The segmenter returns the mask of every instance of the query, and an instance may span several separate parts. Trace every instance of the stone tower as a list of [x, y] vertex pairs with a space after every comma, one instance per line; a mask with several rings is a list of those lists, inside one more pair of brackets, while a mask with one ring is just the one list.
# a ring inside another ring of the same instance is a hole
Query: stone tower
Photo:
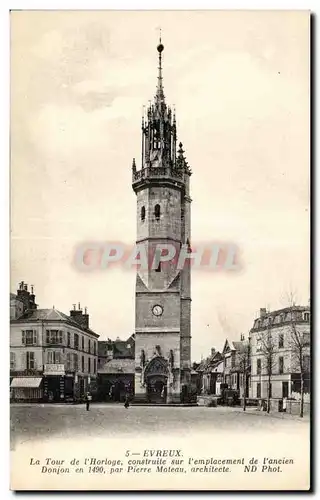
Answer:
[[163, 87], [162, 68], [162, 53], [164, 49], [161, 39], [157, 49], [159, 56], [158, 79], [156, 94], [146, 113], [142, 120], [142, 154], [141, 169], [137, 169], [134, 159], [132, 167], [132, 186], [137, 198], [137, 247], [143, 249], [148, 258], [149, 266], [137, 266], [135, 302], [135, 401], [161, 403], [177, 403], [187, 400], [190, 383], [191, 355], [190, 351], [191, 335], [190, 323], [191, 319], [190, 268], [188, 260], [180, 271], [176, 259], [165, 262], [156, 263], [160, 255], [168, 254], [169, 250], [163, 249], [168, 245], [173, 246], [177, 256], [182, 252], [190, 252], [190, 206], [189, 183], [191, 171], [186, 161], [181, 142], [177, 152], [177, 141], [175, 113], [166, 105]]

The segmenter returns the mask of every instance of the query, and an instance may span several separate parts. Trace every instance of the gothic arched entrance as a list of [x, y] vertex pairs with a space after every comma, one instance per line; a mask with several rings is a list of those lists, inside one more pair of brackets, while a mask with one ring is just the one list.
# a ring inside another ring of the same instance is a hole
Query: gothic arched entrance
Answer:
[[147, 392], [147, 398], [148, 402], [153, 403], [166, 403], [167, 395], [168, 368], [168, 363], [163, 357], [157, 357], [152, 359], [145, 369], [144, 376]]

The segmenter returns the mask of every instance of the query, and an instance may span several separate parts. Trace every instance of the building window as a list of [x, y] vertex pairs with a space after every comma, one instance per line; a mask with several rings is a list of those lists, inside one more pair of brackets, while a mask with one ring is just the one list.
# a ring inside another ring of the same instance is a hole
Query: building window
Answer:
[[27, 352], [26, 355], [26, 365], [27, 370], [31, 370], [35, 368], [35, 359], [34, 352]]
[[261, 373], [261, 359], [257, 359], [257, 374], [260, 375]]
[[49, 344], [62, 344], [63, 342], [63, 332], [60, 330], [46, 330], [46, 343]]
[[78, 356], [75, 352], [73, 355], [74, 371], [78, 371], [79, 368], [78, 363]]
[[61, 352], [59, 351], [48, 351], [47, 354], [47, 358], [48, 364], [60, 364], [61, 362]]
[[310, 333], [308, 332], [304, 332], [303, 335], [303, 345], [305, 346], [310, 344]]
[[146, 213], [145, 208], [146, 207], [142, 206], [141, 211], [141, 221], [144, 221], [145, 219], [145, 215]]
[[84, 368], [85, 364], [84, 356], [82, 354], [82, 372], [84, 372]]
[[15, 352], [10, 352], [10, 369], [13, 370], [15, 369], [16, 359]]
[[91, 342], [89, 338], [88, 341], [88, 352], [91, 353]]
[[284, 372], [284, 359], [283, 357], [279, 357], [279, 374], [283, 374]]
[[22, 333], [22, 344], [28, 346], [37, 344], [37, 332], [34, 330], [23, 330]]
[[96, 342], [93, 343], [94, 347], [94, 355], [96, 355]]
[[94, 373], [96, 373], [96, 359], [94, 359]]
[[74, 336], [74, 347], [75, 349], [79, 349], [79, 335], [75, 333]]
[[284, 346], [284, 335], [283, 333], [279, 333], [279, 341], [278, 346], [279, 348], [283, 348]]
[[233, 355], [231, 355], [231, 367], [233, 368], [235, 365], [235, 356]]
[[269, 388], [269, 397], [272, 398], [273, 397], [272, 394], [272, 383], [270, 383]]
[[67, 332], [67, 346], [70, 347], [71, 345], [71, 336], [70, 332]]
[[304, 355], [303, 358], [303, 368], [305, 372], [309, 373], [310, 371], [310, 356], [308, 355]]
[[310, 314], [309, 312], [305, 312], [303, 315], [304, 320], [308, 322], [310, 321]]
[[84, 345], [84, 338], [82, 335], [82, 348], [83, 352], [85, 348]]
[[71, 353], [67, 353], [66, 362], [66, 369], [67, 371], [71, 371]]
[[160, 219], [160, 205], [158, 204], [156, 205], [155, 206], [154, 212], [155, 218], [158, 222]]
[[91, 359], [89, 356], [88, 361], [88, 373], [91, 373]]
[[261, 383], [257, 383], [257, 387], [256, 396], [257, 398], [261, 398]]

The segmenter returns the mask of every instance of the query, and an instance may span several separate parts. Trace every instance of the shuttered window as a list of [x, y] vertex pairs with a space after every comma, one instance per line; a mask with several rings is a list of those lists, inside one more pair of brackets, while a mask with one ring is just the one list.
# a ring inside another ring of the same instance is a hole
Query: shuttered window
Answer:
[[10, 352], [10, 369], [13, 370], [15, 369], [16, 359], [16, 357], [15, 352]]
[[74, 370], [77, 371], [78, 371], [78, 356], [75, 352], [74, 355], [74, 361], [73, 359], [74, 363]]
[[66, 369], [67, 371], [71, 371], [71, 353], [67, 353], [66, 364]]
[[56, 345], [63, 344], [63, 332], [60, 330], [46, 330], [46, 343]]
[[35, 330], [23, 330], [22, 333], [22, 344], [28, 346], [37, 344], [37, 331]]
[[26, 354], [26, 367], [28, 370], [35, 369], [35, 353], [33, 352], [28, 351]]

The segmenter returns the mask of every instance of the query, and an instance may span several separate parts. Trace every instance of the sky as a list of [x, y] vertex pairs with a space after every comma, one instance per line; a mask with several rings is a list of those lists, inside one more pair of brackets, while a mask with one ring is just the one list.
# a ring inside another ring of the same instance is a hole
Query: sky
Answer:
[[193, 172], [191, 179], [191, 232], [193, 245], [205, 241], [229, 242], [239, 246], [242, 270], [235, 272], [192, 270], [192, 361], [208, 356], [211, 347], [222, 349], [225, 339], [239, 340], [241, 334], [247, 335], [261, 307], [275, 309], [287, 306], [288, 296], [293, 290], [298, 304], [307, 305], [309, 297], [310, 240], [309, 115], [309, 13], [301, 11], [171, 11], [19, 11], [11, 13], [11, 291], [15, 292], [21, 280], [34, 285], [37, 302], [41, 308], [54, 307], [66, 313], [78, 302], [89, 310], [91, 327], [103, 338], [127, 338], [134, 330], [135, 272], [120, 267], [84, 273], [74, 265], [75, 249], [84, 242], [118, 241], [133, 246], [136, 236], [136, 198], [131, 186], [132, 157], [140, 165], [142, 108], [155, 94], [157, 79], [157, 46], [160, 26], [162, 31], [164, 88], [167, 104], [176, 106], [178, 134]]

